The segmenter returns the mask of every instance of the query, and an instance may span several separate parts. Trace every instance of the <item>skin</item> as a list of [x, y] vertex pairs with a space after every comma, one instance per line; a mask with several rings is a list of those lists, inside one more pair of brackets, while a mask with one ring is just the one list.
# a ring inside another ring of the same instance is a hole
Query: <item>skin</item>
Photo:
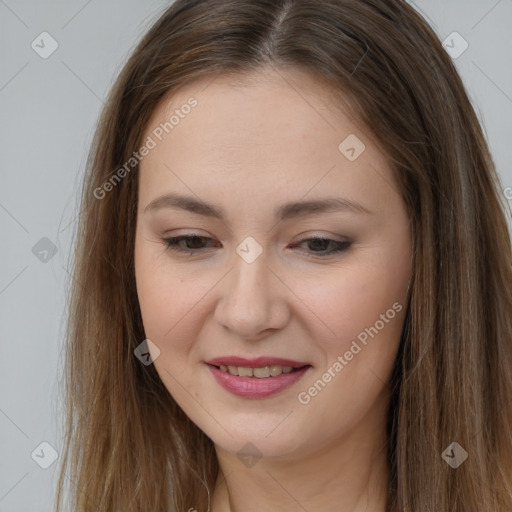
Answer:
[[[333, 102], [330, 87], [303, 72], [264, 70], [248, 75], [198, 79], [161, 103], [155, 111], [144, 137], [193, 96], [199, 103], [141, 162], [135, 252], [136, 283], [146, 336], [161, 350], [153, 363], [166, 388], [185, 412], [214, 442], [221, 469], [211, 501], [211, 512], [248, 512], [266, 510], [294, 512], [339, 510], [384, 512], [389, 475], [386, 459], [386, 417], [389, 400], [389, 379], [398, 348], [406, 310], [406, 298], [411, 275], [411, 243], [407, 213], [384, 154], [380, 152], [367, 132], [358, 127]], [[232, 395], [216, 383], [204, 361], [223, 355], [285, 357], [313, 365], [297, 383], [270, 398], [252, 399]], [[396, 302], [402, 307], [368, 343], [307, 404], [299, 403], [298, 394], [307, 390], [346, 352], [359, 334], [377, 322]], [[358, 202], [373, 213], [347, 211], [317, 212], [277, 222], [272, 211], [286, 202], [330, 197], [344, 198]], [[218, 206], [226, 213], [224, 221], [173, 208], [144, 211], [150, 202], [168, 192], [184, 194]], [[168, 250], [164, 238], [189, 233], [213, 239], [179, 244], [184, 248], [197, 250], [192, 256]], [[337, 147], [349, 134], [354, 134], [367, 146], [357, 159], [350, 162]], [[247, 236], [252, 236], [264, 251], [250, 264], [235, 250]], [[307, 242], [314, 235], [353, 243], [347, 250], [323, 257], [333, 246]], [[249, 441], [261, 454], [250, 467], [236, 456]]]

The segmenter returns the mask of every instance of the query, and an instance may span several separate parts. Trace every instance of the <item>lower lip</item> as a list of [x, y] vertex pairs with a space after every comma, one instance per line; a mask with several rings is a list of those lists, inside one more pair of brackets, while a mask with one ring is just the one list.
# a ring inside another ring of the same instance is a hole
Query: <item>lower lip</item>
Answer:
[[235, 395], [250, 398], [264, 398], [279, 393], [301, 379], [312, 366], [306, 366], [298, 370], [288, 373], [273, 377], [262, 378], [252, 377], [240, 377], [221, 370], [211, 365], [207, 365], [218, 383], [225, 389]]

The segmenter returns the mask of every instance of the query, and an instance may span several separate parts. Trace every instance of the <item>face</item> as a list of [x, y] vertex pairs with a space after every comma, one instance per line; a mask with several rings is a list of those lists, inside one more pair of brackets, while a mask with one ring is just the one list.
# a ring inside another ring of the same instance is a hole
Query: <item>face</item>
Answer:
[[313, 453], [382, 422], [388, 383], [402, 331], [411, 266], [411, 248], [407, 213], [384, 155], [370, 139], [370, 134], [358, 127], [331, 102], [332, 92], [327, 86], [298, 71], [279, 72], [262, 71], [249, 77], [220, 76], [197, 81], [165, 100], [154, 113], [143, 138], [151, 148], [141, 161], [135, 249], [135, 275], [143, 323], [156, 369], [166, 388], [192, 421], [222, 449], [235, 453], [250, 442], [263, 456], [278, 458]]

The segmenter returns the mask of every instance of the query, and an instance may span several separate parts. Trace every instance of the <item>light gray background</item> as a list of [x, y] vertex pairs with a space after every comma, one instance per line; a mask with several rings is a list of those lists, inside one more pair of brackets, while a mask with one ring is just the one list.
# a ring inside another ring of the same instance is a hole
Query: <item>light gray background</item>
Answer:
[[[52, 510], [58, 460], [45, 469], [36, 464], [51, 460], [49, 448], [39, 444], [46, 441], [60, 453], [62, 444], [59, 380], [62, 369], [62, 353], [71, 242], [77, 214], [77, 195], [91, 138], [107, 92], [125, 60], [141, 36], [170, 3], [165, 0], [0, 0], [0, 169], [1, 175], [0, 196], [1, 256], [0, 275], [1, 352], [0, 367], [0, 512], [35, 512]], [[428, 21], [443, 41], [455, 30], [469, 43], [468, 49], [455, 60], [485, 131], [503, 184], [504, 194], [512, 199], [512, 139], [512, 0], [419, 0], [411, 2]], [[41, 58], [30, 46], [44, 30], [58, 42], [58, 49], [46, 59]], [[45, 236], [57, 247], [57, 253], [45, 262], [31, 250]]]

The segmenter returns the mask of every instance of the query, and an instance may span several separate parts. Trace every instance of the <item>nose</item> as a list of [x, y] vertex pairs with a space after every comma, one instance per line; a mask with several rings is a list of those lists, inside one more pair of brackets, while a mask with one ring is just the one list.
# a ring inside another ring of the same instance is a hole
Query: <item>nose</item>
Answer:
[[268, 330], [281, 329], [285, 326], [289, 319], [289, 309], [286, 298], [287, 290], [282, 278], [270, 268], [263, 252], [255, 261], [249, 263], [237, 255], [234, 259], [234, 266], [222, 282], [221, 297], [217, 304], [215, 314], [216, 321], [239, 338], [254, 340], [264, 336]]

